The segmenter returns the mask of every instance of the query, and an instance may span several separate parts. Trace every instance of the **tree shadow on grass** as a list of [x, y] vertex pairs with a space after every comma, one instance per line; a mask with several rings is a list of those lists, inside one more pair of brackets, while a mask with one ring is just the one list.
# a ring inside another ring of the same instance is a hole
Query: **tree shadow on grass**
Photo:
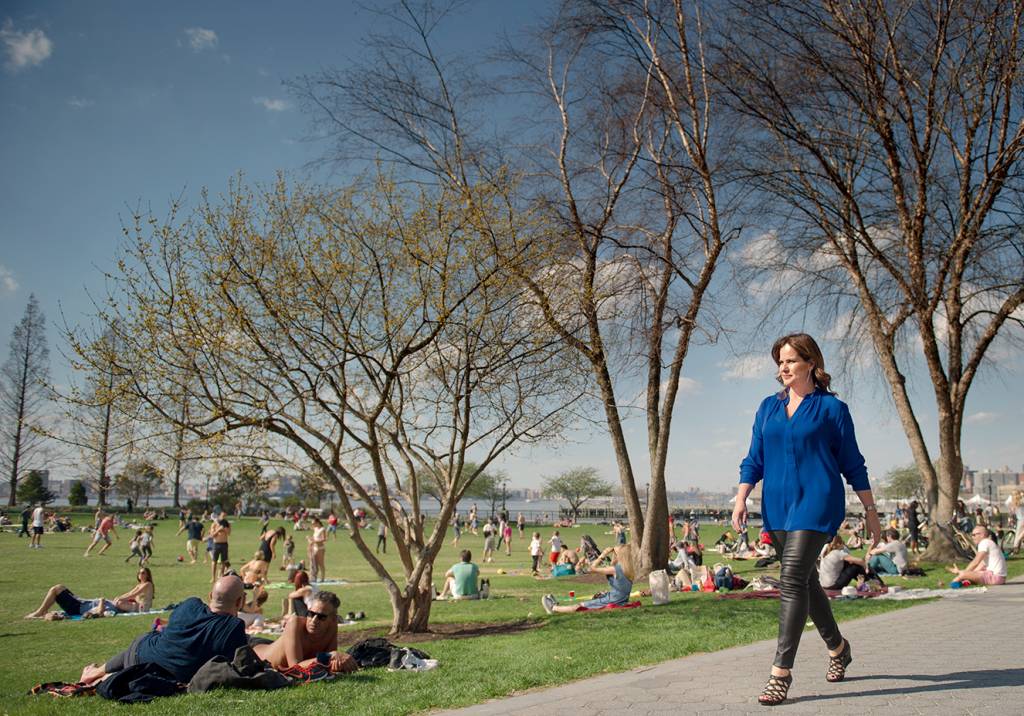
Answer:
[[[516, 634], [544, 626], [547, 622], [543, 620], [524, 619], [512, 622], [489, 623], [477, 622], [453, 623], [439, 623], [430, 625], [431, 631], [426, 633], [408, 633], [388, 638], [397, 643], [415, 643], [445, 639], [455, 639]], [[379, 627], [352, 631], [339, 631], [338, 638], [339, 646], [351, 645], [368, 638], [386, 636], [387, 627]]]
[[[841, 693], [814, 695], [794, 699], [794, 702], [806, 702], [828, 700], [832, 699], [914, 694], [958, 690], [1024, 686], [1024, 669], [986, 669], [970, 671], [961, 671], [944, 674], [884, 674], [849, 677], [844, 680], [848, 683], [864, 682], [864, 686], [857, 694]], [[870, 691], [867, 681], [888, 681], [896, 680], [900, 681], [923, 682], [918, 686], [897, 686]]]

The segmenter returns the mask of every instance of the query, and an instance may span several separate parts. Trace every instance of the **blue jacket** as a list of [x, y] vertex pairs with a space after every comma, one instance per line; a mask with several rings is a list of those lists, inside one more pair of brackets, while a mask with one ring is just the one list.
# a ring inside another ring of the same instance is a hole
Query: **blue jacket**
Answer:
[[845, 489], [841, 474], [855, 491], [870, 489], [865, 462], [857, 446], [852, 419], [845, 403], [826, 391], [819, 389], [804, 398], [792, 418], [787, 418], [788, 392], [775, 394], [762, 401], [755, 416], [749, 453], [740, 464], [740, 483], [755, 485], [763, 479], [762, 514], [765, 530], [812, 530], [834, 535], [845, 518]]

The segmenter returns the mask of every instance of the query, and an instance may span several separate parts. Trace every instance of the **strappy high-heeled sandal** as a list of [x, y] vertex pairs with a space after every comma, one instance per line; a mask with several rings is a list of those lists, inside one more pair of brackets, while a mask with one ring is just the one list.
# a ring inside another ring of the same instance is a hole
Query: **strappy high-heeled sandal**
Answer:
[[769, 678], [761, 694], [758, 698], [758, 702], [762, 705], [771, 706], [782, 704], [788, 698], [788, 691], [792, 683], [792, 674], [785, 676], [779, 676], [772, 674]]
[[849, 642], [845, 640], [845, 647], [842, 653], [835, 656], [830, 656], [826, 674], [826, 680], [833, 683], [843, 681], [846, 674], [846, 669], [852, 661], [852, 649]]

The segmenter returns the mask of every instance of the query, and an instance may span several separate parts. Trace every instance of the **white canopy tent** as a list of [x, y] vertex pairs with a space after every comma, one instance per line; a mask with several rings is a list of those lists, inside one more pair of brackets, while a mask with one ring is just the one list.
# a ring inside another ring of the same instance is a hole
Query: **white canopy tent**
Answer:
[[976, 494], [966, 501], [965, 504], [974, 506], [987, 505], [991, 504], [989, 500], [980, 495]]

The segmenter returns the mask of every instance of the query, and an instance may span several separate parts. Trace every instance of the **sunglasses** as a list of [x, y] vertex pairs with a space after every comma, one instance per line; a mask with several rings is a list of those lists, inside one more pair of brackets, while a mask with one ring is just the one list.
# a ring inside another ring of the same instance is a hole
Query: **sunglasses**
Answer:
[[330, 614], [318, 612], [311, 610], [307, 610], [306, 614], [307, 618], [315, 620], [326, 620], [336, 615]]

